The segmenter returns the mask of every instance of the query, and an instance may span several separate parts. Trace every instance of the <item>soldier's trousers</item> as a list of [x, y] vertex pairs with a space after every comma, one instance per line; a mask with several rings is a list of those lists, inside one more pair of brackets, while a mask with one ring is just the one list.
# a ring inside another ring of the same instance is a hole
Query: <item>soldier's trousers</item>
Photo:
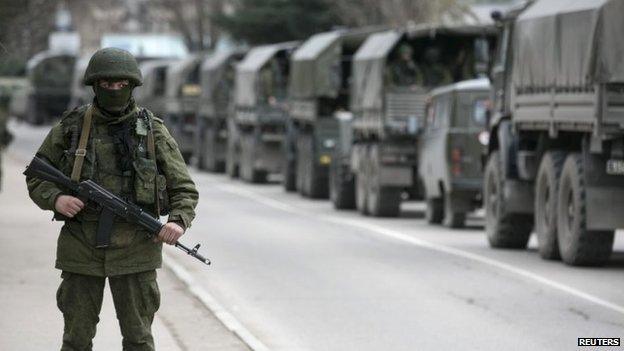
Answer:
[[[156, 280], [156, 270], [139, 273], [109, 277], [109, 282], [117, 317], [121, 329], [123, 350], [134, 351], [154, 350], [154, 345], [151, 329], [154, 316], [160, 305], [160, 295]], [[86, 351], [92, 349], [92, 340], [96, 333], [96, 326], [99, 321], [99, 315], [101, 308], [106, 278], [63, 272], [62, 276], [63, 280], [57, 292], [57, 305], [63, 314], [64, 322], [63, 342], [61, 351]]]

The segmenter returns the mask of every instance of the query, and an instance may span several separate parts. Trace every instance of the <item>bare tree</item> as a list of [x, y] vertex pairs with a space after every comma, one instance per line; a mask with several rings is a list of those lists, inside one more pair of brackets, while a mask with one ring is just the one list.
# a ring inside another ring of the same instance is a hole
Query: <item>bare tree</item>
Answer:
[[214, 24], [212, 20], [213, 17], [223, 12], [226, 0], [156, 0], [154, 5], [171, 14], [171, 25], [173, 29], [179, 31], [184, 38], [187, 45], [192, 51], [199, 51], [213, 48], [217, 41], [220, 33], [218, 29]]
[[24, 0], [20, 1], [8, 0], [0, 0], [0, 65], [9, 59], [13, 60], [24, 61], [36, 53], [47, 48], [48, 33], [54, 28], [54, 16], [49, 16], [55, 12], [58, 0]]
[[454, 17], [466, 11], [466, 7], [459, 4], [459, 0], [386, 0], [382, 1], [376, 0], [336, 0], [335, 5], [345, 22], [352, 26], [361, 26], [385, 24], [395, 26], [404, 25], [408, 23], [433, 22], [440, 21], [442, 17], [450, 15]]

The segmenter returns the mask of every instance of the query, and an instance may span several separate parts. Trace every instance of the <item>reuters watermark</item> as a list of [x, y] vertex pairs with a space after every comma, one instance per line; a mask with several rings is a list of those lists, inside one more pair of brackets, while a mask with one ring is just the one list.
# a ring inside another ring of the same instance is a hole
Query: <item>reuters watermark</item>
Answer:
[[586, 338], [578, 338], [578, 346], [583, 347], [583, 346], [592, 347], [617, 347], [621, 346], [621, 341], [619, 337], [615, 338], [590, 338], [584, 337]]

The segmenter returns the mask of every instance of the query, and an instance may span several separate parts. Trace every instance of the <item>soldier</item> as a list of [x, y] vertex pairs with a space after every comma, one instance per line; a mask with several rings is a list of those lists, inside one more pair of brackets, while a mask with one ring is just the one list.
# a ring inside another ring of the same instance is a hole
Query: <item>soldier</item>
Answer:
[[142, 77], [134, 57], [124, 50], [108, 48], [97, 51], [92, 57], [85, 72], [84, 83], [93, 87], [95, 97], [92, 104], [79, 107], [64, 114], [60, 122], [54, 126], [36, 154], [76, 180], [91, 179], [117, 195], [139, 205], [153, 214], [169, 212], [168, 222], [153, 241], [148, 239], [146, 231], [136, 225], [116, 220], [109, 238], [110, 242], [105, 248], [95, 248], [95, 241], [99, 215], [96, 209], [87, 206], [79, 199], [68, 194], [51, 183], [34, 178], [27, 179], [30, 197], [41, 209], [54, 211], [56, 219], [65, 221], [58, 239], [56, 267], [62, 271], [62, 281], [57, 293], [57, 304], [63, 315], [65, 325], [61, 350], [91, 350], [101, 307], [105, 281], [108, 277], [125, 350], [154, 350], [151, 323], [160, 303], [160, 295], [156, 280], [156, 269], [161, 267], [162, 242], [173, 245], [189, 226], [194, 218], [198, 195], [176, 143], [163, 124], [162, 120], [136, 106], [132, 94], [134, 87], [142, 85]]
[[413, 50], [409, 45], [403, 44], [398, 48], [398, 57], [390, 63], [388, 72], [387, 72], [389, 83], [390, 85], [399, 86], [410, 86], [422, 84], [423, 80], [422, 72], [413, 59]]
[[432, 87], [440, 86], [449, 84], [453, 82], [451, 73], [445, 66], [440, 63], [440, 50], [436, 47], [430, 47], [426, 49], [424, 56], [425, 64], [423, 67], [424, 78], [424, 82], [425, 86]]

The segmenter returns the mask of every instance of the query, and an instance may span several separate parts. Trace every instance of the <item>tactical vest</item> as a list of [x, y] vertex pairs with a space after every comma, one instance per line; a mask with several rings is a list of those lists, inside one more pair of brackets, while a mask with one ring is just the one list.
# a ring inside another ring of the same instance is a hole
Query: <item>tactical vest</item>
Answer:
[[[80, 131], [78, 133], [78, 120], [74, 121], [72, 128], [72, 145], [68, 153], [74, 157], [68, 159], [72, 165], [71, 178], [75, 181], [86, 179], [91, 179], [108, 190], [127, 200], [136, 204], [155, 214], [166, 214], [168, 208], [163, 204], [168, 200], [165, 192], [166, 182], [164, 176], [158, 173], [154, 139], [152, 127], [152, 117], [146, 110], [137, 108], [132, 116], [119, 123], [93, 123], [93, 107], [89, 106], [83, 115]], [[85, 220], [98, 220], [96, 214], [85, 211]]]

